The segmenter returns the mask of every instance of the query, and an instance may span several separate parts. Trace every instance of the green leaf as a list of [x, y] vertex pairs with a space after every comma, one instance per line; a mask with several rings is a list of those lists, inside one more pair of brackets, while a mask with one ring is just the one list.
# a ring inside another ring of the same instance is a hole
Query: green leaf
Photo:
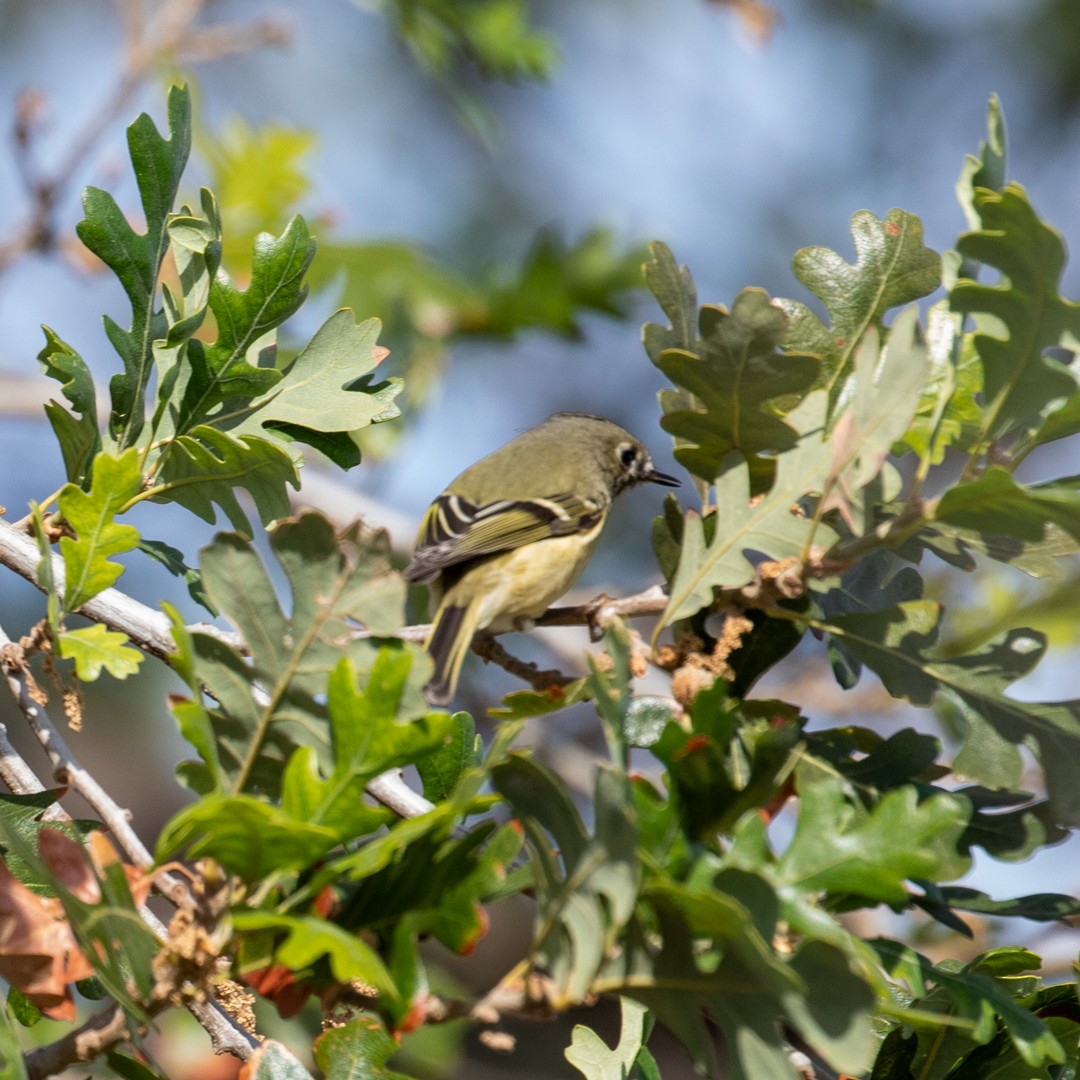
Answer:
[[[859, 561], [825, 592], [819, 586], [811, 593], [816, 609], [829, 618], [840, 615], [886, 609], [902, 602], [922, 599], [923, 584], [918, 572], [908, 566], [896, 570], [895, 559], [887, 552], [879, 550]], [[846, 690], [857, 684], [861, 671], [861, 663], [838, 639], [830, 638], [828, 644], [830, 658], [837, 681]]]
[[289, 916], [268, 911], [234, 910], [232, 917], [234, 928], [241, 934], [268, 930], [285, 935], [273, 952], [276, 961], [295, 971], [307, 968], [325, 956], [336, 981], [347, 984], [358, 979], [374, 987], [391, 1001], [398, 998], [397, 988], [378, 954], [360, 938], [323, 919], [312, 916]]
[[482, 741], [476, 730], [472, 716], [466, 712], [457, 712], [451, 715], [450, 740], [440, 748], [418, 757], [415, 764], [423, 785], [424, 797], [433, 802], [439, 802], [449, 797], [464, 771], [480, 764], [482, 757]]
[[[915, 562], [919, 561], [923, 550], [930, 551], [951, 566], [970, 572], [977, 567], [976, 554], [1010, 565], [1035, 578], [1063, 579], [1065, 575], [1063, 557], [1080, 551], [1080, 544], [1060, 527], [1046, 521], [1038, 538], [1026, 540], [1012, 536], [984, 533], [942, 521], [929, 520], [919, 532], [897, 547], [897, 553]], [[893, 506], [889, 511], [900, 512], [899, 506]], [[967, 497], [962, 495], [959, 500], [962, 506]], [[1027, 491], [1038, 490], [1038, 485], [1033, 485]]]
[[213, 185], [227, 216], [226, 262], [234, 262], [246, 255], [253, 237], [268, 224], [286, 220], [310, 189], [308, 160], [316, 142], [314, 134], [301, 128], [292, 128], [271, 122], [252, 128], [242, 116], [234, 115], [224, 120], [218, 132], [202, 134], [198, 140], [200, 153], [213, 177]]
[[507, 335], [524, 328], [536, 327], [573, 337], [581, 336], [580, 312], [584, 310], [613, 315], [626, 315], [628, 307], [626, 294], [640, 287], [640, 265], [644, 253], [639, 249], [617, 250], [612, 230], [595, 227], [571, 244], [549, 229], [538, 233], [511, 283], [507, 284], [504, 275], [490, 283], [482, 328], [488, 334]]
[[962, 657], [943, 657], [933, 654], [940, 612], [937, 604], [916, 600], [876, 614], [843, 616], [818, 625], [821, 630], [839, 637], [845, 646], [878, 674], [889, 693], [926, 707], [941, 693], [958, 711], [967, 728], [963, 748], [953, 763], [955, 771], [994, 788], [1017, 788], [1021, 777], [1020, 743], [1032, 747], [1043, 768], [1052, 812], [1061, 824], [1080, 823], [1080, 799], [1072, 776], [1080, 747], [1080, 700], [1055, 703], [1020, 702], [1004, 696], [1004, 689], [1034, 668], [1045, 651], [1045, 638], [1033, 631], [1017, 628], [977, 652]]
[[407, 723], [396, 722], [413, 660], [411, 653], [384, 647], [376, 656], [363, 688], [358, 690], [356, 671], [348, 657], [342, 656], [331, 672], [326, 690], [332, 738], [333, 768], [324, 782], [314, 774], [314, 754], [294, 754], [286, 766], [282, 792], [282, 809], [297, 820], [328, 827], [342, 840], [354, 837], [356, 810], [368, 780], [392, 768], [400, 768], [443, 746], [452, 732], [452, 716], [446, 712], [434, 712], [418, 717], [411, 714]]
[[855, 388], [850, 405], [837, 420], [831, 438], [832, 460], [825, 488], [825, 508], [839, 507], [858, 536], [875, 526], [873, 507], [864, 505], [861, 493], [880, 474], [893, 445], [907, 431], [924, 388], [927, 371], [927, 353], [918, 324], [918, 310], [913, 304], [897, 318], [890, 330], [885, 348], [879, 349], [879, 334], [875, 325], [868, 328], [855, 352], [854, 363]]
[[1061, 920], [1080, 914], [1080, 900], [1063, 894], [1049, 893], [1031, 894], [1006, 900], [994, 900], [980, 891], [962, 886], [943, 886], [936, 890], [936, 896], [949, 907], [999, 917], [1020, 917], [1042, 922]]
[[633, 914], [641, 871], [637, 857], [632, 794], [625, 774], [606, 766], [597, 770], [594, 800], [596, 829], [590, 838], [564, 787], [552, 773], [519, 755], [514, 755], [492, 768], [492, 783], [524, 825], [536, 867], [537, 921], [534, 950], [553, 978], [553, 1001], [566, 1004], [580, 1000], [588, 991], [617, 935]]
[[386, 1061], [401, 1048], [373, 1016], [361, 1016], [342, 1026], [329, 1029], [321, 1034], [314, 1044], [315, 1062], [327, 1080], [410, 1080], [405, 1075], [384, 1068]]
[[647, 1009], [631, 999], [619, 998], [622, 1021], [619, 1042], [614, 1048], [609, 1048], [593, 1030], [581, 1024], [574, 1025], [571, 1046], [564, 1050], [565, 1059], [589, 1080], [627, 1080], [631, 1075], [636, 1061], [645, 1044]]
[[91, 485], [87, 492], [71, 482], [64, 486], [57, 498], [60, 512], [76, 534], [75, 538], [64, 536], [60, 543], [65, 569], [63, 604], [65, 612], [74, 611], [118, 579], [124, 568], [111, 560], [112, 556], [132, 550], [139, 542], [139, 533], [133, 526], [117, 524], [113, 518], [124, 511], [141, 489], [142, 478], [138, 451], [133, 448], [117, 456], [101, 452], [94, 458]]
[[835, 534], [827, 527], [792, 512], [792, 507], [809, 492], [821, 487], [832, 449], [822, 438], [825, 401], [823, 394], [814, 394], [789, 416], [801, 434], [796, 447], [778, 457], [776, 479], [769, 493], [752, 503], [749, 474], [745, 466], [728, 470], [716, 482], [716, 505], [723, 508], [724, 529], [717, 529], [711, 543], [707, 543], [702, 520], [694, 514], [687, 515], [677, 573], [672, 581], [668, 606], [660, 621], [661, 626], [690, 616], [711, 605], [715, 588], [738, 588], [752, 580], [756, 569], [744, 552], [758, 551], [775, 560], [801, 555], [812, 539], [825, 548], [835, 540]]
[[[17, 1021], [22, 1027], [31, 1028], [44, 1019], [44, 1014], [29, 998], [14, 986], [10, 986], [7, 995], [7, 1010], [0, 1010], [0, 1024], [6, 1024], [9, 1016]], [[0, 1063], [0, 1078], [5, 1078], [9, 1075], [3, 1070], [6, 1068], [5, 1051], [13, 1046], [15, 1050], [15, 1056], [21, 1061], [17, 1037], [13, 1044], [4, 1045], [8, 1032], [0, 1032]]]
[[192, 599], [215, 617], [218, 613], [209, 602], [202, 585], [202, 580], [198, 570], [187, 565], [184, 560], [184, 554], [178, 549], [162, 541], [150, 540], [142, 537], [138, 546], [139, 550], [164, 567], [174, 576], [183, 580]]
[[[660, 400], [665, 413], [661, 425], [676, 437], [675, 457], [693, 473], [709, 483], [739, 459], [727, 457], [734, 450], [750, 465], [752, 474], [759, 480], [754, 489], [767, 488], [772, 469], [757, 455], [791, 449], [801, 434], [780, 416], [774, 404], [778, 398], [803, 397], [820, 373], [817, 358], [795, 353], [781, 353], [776, 349], [787, 329], [787, 316], [761, 289], [744, 289], [736, 298], [730, 311], [708, 304], [700, 309], [698, 333], [681, 345], [662, 347], [675, 331], [646, 326], [644, 341], [655, 364], [681, 389], [661, 392]], [[675, 283], [665, 282], [659, 287], [663, 296], [673, 290]], [[650, 274], [654, 280], [662, 270], [654, 261]]]
[[237, 531], [251, 536], [250, 523], [235, 494], [234, 488], [242, 488], [251, 494], [262, 522], [266, 526], [288, 514], [290, 507], [286, 485], [299, 489], [300, 483], [296, 467], [291, 458], [277, 446], [265, 439], [249, 435], [233, 436], [208, 425], [201, 425], [172, 441], [150, 491], [156, 501], [178, 503], [212, 525], [216, 520], [215, 504], [222, 510]]
[[921, 396], [912, 422], [899, 440], [899, 452], [906, 448], [912, 450], [921, 458], [928, 458], [931, 464], [940, 465], [950, 447], [967, 451], [977, 439], [983, 413], [977, 397], [983, 386], [982, 366], [968, 336], [955, 348], [959, 318], [948, 311], [947, 300], [931, 307], [927, 320], [928, 368]]
[[0, 1010], [0, 1080], [28, 1080], [28, 1075], [24, 1064], [22, 1048], [17, 1030], [12, 1023], [12, 1016], [18, 1017], [10, 1002], [10, 995], [17, 992], [10, 989], [8, 1007]]
[[[286, 808], [280, 809], [249, 795], [226, 796], [210, 794], [180, 811], [163, 827], [156, 846], [158, 860], [162, 861], [184, 850], [190, 858], [212, 857], [245, 882], [255, 883], [276, 872], [300, 870], [311, 865], [340, 843], [341, 837], [334, 829], [299, 819]], [[386, 819], [380, 815], [375, 815], [374, 828]]]
[[1006, 138], [1004, 120], [999, 98], [996, 93], [990, 95], [987, 112], [987, 139], [980, 143], [979, 156], [968, 155], [956, 186], [958, 198], [971, 230], [979, 229], [981, 221], [975, 202], [975, 190], [981, 188], [999, 193], [1005, 185]]
[[943, 792], [920, 801], [914, 786], [908, 785], [887, 791], [870, 811], [848, 797], [841, 782], [828, 778], [805, 784], [808, 772], [800, 771], [798, 820], [795, 833], [778, 867], [779, 880], [804, 891], [823, 890], [834, 895], [850, 894], [895, 905], [905, 905], [909, 899], [906, 882], [918, 877], [930, 880], [956, 879], [968, 870], [971, 860], [957, 853], [957, 841], [965, 829], [971, 810], [966, 800]]
[[[904, 980], [914, 995], [922, 997], [928, 984], [939, 992], [920, 1006], [928, 1009], [933, 1002], [937, 1009], [971, 1024], [966, 1040], [985, 1044], [994, 1036], [999, 1021], [1029, 1067], [1064, 1060], [1064, 1051], [1055, 1036], [1040, 1019], [1017, 1002], [1000, 979], [993, 977], [996, 969], [992, 963], [985, 972], [980, 969], [980, 957], [956, 970], [953, 964], [932, 965], [927, 959], [911, 949], [898, 943], [879, 938], [869, 941], [890, 977]], [[1038, 958], [1020, 949], [1023, 967], [1038, 966]], [[940, 1029], [932, 1034], [932, 1042], [940, 1039]], [[1005, 973], [1015, 972], [1016, 964], [1009, 964]]]
[[[725, 1075], [737, 1080], [795, 1076], [777, 1021], [795, 1029], [827, 1062], [843, 1072], [860, 1073], [868, 1065], [874, 1042], [868, 1019], [874, 998], [868, 986], [852, 972], [848, 959], [836, 948], [823, 942], [807, 941], [787, 964], [769, 946], [776, 924], [777, 902], [770, 887], [759, 878], [739, 871], [726, 871], [714, 888], [701, 891], [673, 885], [651, 890], [647, 895], [655, 910], [664, 947], [647, 957], [640, 951], [627, 958], [625, 966], [638, 965], [624, 986], [612, 975], [612, 989], [641, 1001], [685, 1045], [698, 1071], [715, 1075], [714, 1040], [705, 1018], [710, 1015], [724, 1032], [727, 1055]], [[741, 892], [741, 901], [726, 890], [729, 885]]]
[[186, 87], [172, 86], [168, 96], [169, 139], [162, 138], [145, 112], [128, 129], [128, 144], [147, 227], [145, 234], [136, 233], [113, 198], [99, 188], [86, 188], [83, 196], [84, 218], [77, 226], [78, 235], [85, 245], [114, 271], [124, 288], [132, 307], [132, 323], [126, 331], [106, 316], [105, 325], [107, 335], [123, 361], [124, 371], [111, 381], [112, 403], [110, 430], [120, 452], [134, 444], [144, 426], [145, 394], [152, 367], [152, 343], [165, 334], [165, 319], [156, 305], [156, 289], [159, 271], [168, 247], [167, 217], [172, 208], [190, 149], [191, 134], [190, 95]]
[[553, 714], [580, 702], [589, 700], [591, 693], [588, 679], [575, 679], [561, 686], [552, 686], [540, 691], [526, 690], [514, 691], [504, 696], [501, 705], [488, 708], [487, 714], [491, 719], [503, 722], [536, 718]]
[[256, 360], [267, 336], [298, 310], [308, 294], [303, 279], [316, 249], [302, 218], [294, 217], [279, 238], [263, 232], [256, 237], [248, 287], [240, 290], [222, 271], [215, 275], [208, 300], [217, 324], [218, 338], [207, 347], [192, 339], [188, 353], [192, 369], [179, 410], [178, 430], [182, 432], [211, 416], [214, 409], [237, 397], [257, 397], [281, 381], [281, 373], [274, 367], [256, 366], [249, 354]]
[[[0, 793], [0, 828], [5, 836], [13, 834], [19, 843], [5, 845], [4, 862], [15, 877], [32, 891], [40, 895], [54, 895], [53, 875], [43, 871], [43, 865], [36, 858], [39, 832], [44, 828], [52, 828], [81, 843], [91, 831], [100, 827], [100, 822], [85, 820], [67, 822], [43, 821], [41, 813], [58, 801], [60, 793], [56, 789], [21, 795]], [[29, 851], [33, 857], [28, 861], [21, 856], [23, 851]]]
[[[219, 535], [203, 554], [201, 571], [209, 600], [238, 628], [252, 653], [250, 661], [220, 639], [206, 633], [186, 631], [177, 619], [172, 628], [178, 648], [175, 666], [192, 690], [192, 701], [175, 700], [173, 707], [183, 732], [203, 760], [203, 767], [187, 765], [184, 775], [201, 790], [223, 789], [237, 793], [255, 788], [272, 797], [279, 794], [284, 763], [299, 746], [312, 746], [329, 772], [331, 765], [325, 696], [331, 672], [344, 654], [363, 678], [373, 669], [381, 642], [356, 636], [356, 623], [385, 635], [403, 624], [405, 585], [391, 567], [386, 533], [369, 533], [357, 522], [338, 537], [325, 517], [309, 512], [279, 524], [270, 535], [270, 546], [287, 578], [292, 598], [291, 614], [285, 613], [270, 575], [250, 543], [235, 534]], [[417, 646], [389, 645], [412, 658], [398, 716], [404, 721], [429, 715], [420, 691], [431, 666]], [[217, 706], [201, 704], [203, 685], [215, 696]]]
[[1065, 262], [1065, 250], [1059, 234], [1039, 219], [1021, 186], [1011, 183], [1000, 192], [977, 188], [971, 197], [982, 227], [959, 237], [956, 247], [963, 256], [994, 267], [1003, 277], [997, 285], [986, 285], [961, 278], [949, 293], [952, 310], [976, 316], [977, 330], [973, 341], [983, 365], [985, 413], [981, 434], [983, 444], [1015, 431], [1034, 428], [1062, 402], [1077, 393], [1077, 380], [1065, 365], [1044, 352], [1059, 343], [1065, 333], [1080, 334], [1080, 305], [1063, 299], [1057, 291]]
[[972, 802], [975, 812], [960, 842], [962, 850], [967, 851], [973, 846], [981, 846], [991, 857], [1004, 861], [1024, 861], [1040, 848], [1053, 845], [1066, 839], [1070, 832], [1056, 821], [1049, 805], [1044, 799], [1032, 803], [1029, 792], [997, 792], [976, 786], [960, 788], [956, 793]]
[[113, 1047], [105, 1053], [104, 1058], [105, 1063], [115, 1076], [123, 1080], [164, 1080], [163, 1075], [151, 1068], [145, 1063]]
[[745, 705], [729, 696], [725, 682], [719, 679], [713, 686], [697, 695], [691, 707], [689, 730], [684, 721], [668, 723], [652, 751], [667, 768], [668, 786], [687, 837], [693, 841], [703, 841], [718, 832], [728, 832], [747, 811], [763, 807], [773, 799], [798, 760], [801, 726], [791, 708], [771, 702], [756, 702]]
[[919, 217], [894, 208], [881, 220], [867, 210], [857, 212], [850, 221], [857, 258], [851, 265], [835, 252], [823, 247], [803, 248], [793, 258], [794, 275], [824, 303], [832, 322], [827, 329], [805, 304], [795, 301], [780, 301], [791, 321], [784, 348], [821, 355], [823, 368], [821, 384], [828, 390], [831, 405], [836, 399], [850, 371], [853, 355], [866, 330], [873, 325], [880, 326], [886, 311], [918, 299], [934, 291], [941, 282], [941, 256], [922, 244], [922, 225]]
[[1025, 543], [1043, 539], [1048, 524], [1054, 524], [1080, 542], [1080, 477], [1068, 477], [1045, 483], [1026, 486], [1018, 484], [1007, 470], [999, 466], [989, 466], [982, 475], [970, 482], [953, 485], [943, 493], [934, 512], [935, 521], [995, 537], [1012, 537]]
[[37, 354], [44, 373], [60, 382], [63, 394], [73, 408], [71, 412], [52, 399], [44, 407], [58, 441], [64, 461], [67, 478], [70, 482], [82, 486], [89, 476], [90, 463], [99, 450], [101, 441], [97, 423], [96, 393], [91, 372], [82, 357], [61, 339], [48, 326], [43, 326], [47, 345]]
[[[360, 432], [369, 425], [400, 415], [393, 401], [403, 386], [399, 379], [372, 385], [365, 379], [387, 354], [376, 343], [381, 325], [375, 318], [356, 325], [350, 310], [344, 308], [331, 315], [300, 354], [282, 373], [280, 383], [242, 409], [237, 409], [228, 422], [230, 434], [246, 433], [281, 438], [281, 434], [310, 443], [309, 433], [338, 435], [351, 444], [358, 460], [356, 445]], [[352, 459], [338, 464], [355, 464]]]
[[107, 630], [103, 624], [94, 624], [90, 626], [73, 630], [65, 629], [58, 642], [59, 653], [63, 658], [73, 660], [78, 678], [85, 682], [97, 680], [103, 668], [114, 678], [123, 679], [137, 672], [144, 656], [139, 650], [131, 646], [129, 637], [121, 632]]

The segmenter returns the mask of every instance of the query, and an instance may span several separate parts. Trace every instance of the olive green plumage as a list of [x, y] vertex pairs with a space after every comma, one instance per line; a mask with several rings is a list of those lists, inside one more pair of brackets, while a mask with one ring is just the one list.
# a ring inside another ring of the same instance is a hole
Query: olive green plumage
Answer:
[[454, 694], [463, 658], [477, 632], [525, 629], [571, 586], [583, 570], [602, 529], [614, 496], [641, 481], [677, 486], [680, 481], [656, 470], [645, 447], [617, 424], [583, 413], [557, 413], [465, 470], [434, 500], [421, 525], [413, 558], [404, 574], [412, 581], [430, 582], [437, 607], [427, 646], [435, 662], [435, 674], [426, 688], [430, 701], [445, 705]]

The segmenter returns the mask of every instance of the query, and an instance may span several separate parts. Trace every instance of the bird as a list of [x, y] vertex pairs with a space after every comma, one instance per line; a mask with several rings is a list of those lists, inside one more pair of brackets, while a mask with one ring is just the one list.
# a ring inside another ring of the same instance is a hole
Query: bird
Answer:
[[434, 662], [434, 674], [423, 689], [430, 704], [447, 705], [454, 695], [464, 657], [478, 631], [525, 630], [578, 579], [596, 545], [615, 495], [641, 482], [680, 487], [679, 479], [657, 470], [645, 446], [615, 422], [583, 412], [557, 412], [466, 469], [432, 502], [421, 523], [412, 559], [403, 572], [409, 581], [429, 584], [435, 613], [426, 646]]

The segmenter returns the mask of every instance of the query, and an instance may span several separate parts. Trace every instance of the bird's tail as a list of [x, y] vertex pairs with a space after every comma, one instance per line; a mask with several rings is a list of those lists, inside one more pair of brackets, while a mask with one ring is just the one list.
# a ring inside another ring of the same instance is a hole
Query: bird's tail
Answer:
[[435, 672], [425, 687], [426, 698], [434, 705], [447, 705], [452, 698], [456, 688], [461, 667], [476, 631], [479, 612], [478, 597], [465, 604], [453, 602], [448, 595], [439, 606], [426, 647], [435, 664]]

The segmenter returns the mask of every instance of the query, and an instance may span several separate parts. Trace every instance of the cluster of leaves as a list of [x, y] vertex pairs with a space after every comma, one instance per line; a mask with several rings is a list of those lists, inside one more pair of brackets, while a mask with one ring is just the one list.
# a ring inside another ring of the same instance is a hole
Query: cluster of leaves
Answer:
[[[50, 329], [39, 359], [45, 372], [60, 383], [66, 405], [54, 400], [45, 406], [63, 457], [68, 482], [33, 512], [43, 553], [39, 576], [50, 589], [49, 627], [58, 655], [74, 661], [80, 679], [94, 679], [103, 667], [119, 678], [133, 672], [138, 655], [119, 634], [99, 626], [68, 630], [64, 619], [118, 579], [124, 569], [115, 557], [140, 548], [178, 573], [186, 573], [181, 553], [118, 520], [142, 501], [177, 503], [212, 524], [220, 510], [237, 530], [250, 536], [251, 524], [235, 492], [249, 494], [264, 526], [288, 513], [287, 486], [299, 487], [297, 442], [315, 446], [345, 468], [359, 461], [358, 433], [369, 425], [395, 417], [400, 380], [372, 382], [372, 373], [387, 351], [377, 346], [378, 320], [356, 325], [347, 308], [333, 314], [298, 356], [278, 362], [275, 331], [306, 299], [304, 276], [315, 250], [304, 220], [295, 217], [280, 236], [257, 236], [246, 288], [240, 288], [221, 270], [221, 224], [212, 192], [202, 190], [199, 211], [174, 206], [192, 140], [188, 91], [174, 86], [168, 101], [168, 139], [143, 115], [129, 128], [128, 139], [146, 224], [145, 232], [137, 232], [109, 193], [87, 188], [79, 236], [117, 276], [131, 305], [131, 323], [126, 329], [107, 316], [104, 328], [123, 365], [111, 380], [108, 423], [99, 427], [96, 388], [89, 368], [79, 353]], [[54, 582], [48, 541], [58, 530], [64, 577]], [[167, 258], [176, 272], [172, 287], [157, 285]], [[47, 524], [44, 513], [54, 501], [57, 509]]]
[[[201, 602], [233, 624], [237, 638], [190, 626], [169, 607], [176, 650], [169, 660], [188, 688], [170, 704], [195, 757], [178, 774], [197, 797], [161, 830], [156, 857], [190, 856], [204, 879], [229, 882], [203, 949], [288, 1015], [315, 998], [346, 1021], [317, 1040], [314, 1059], [326, 1075], [384, 1075], [397, 1038], [451, 1011], [435, 992], [424, 938], [466, 955], [487, 931], [489, 906], [527, 893], [536, 905], [532, 944], [488, 999], [556, 1011], [607, 993], [622, 1001], [623, 1034], [614, 1049], [582, 1027], [565, 1056], [589, 1080], [661, 1074], [646, 1044], [654, 1020], [673, 1032], [701, 1071], [719, 1072], [717, 1030], [728, 1077], [792, 1076], [792, 1039], [837, 1071], [878, 1078], [1039, 1075], [1080, 1065], [1080, 1009], [1072, 986], [1042, 987], [1034, 953], [999, 947], [965, 964], [935, 963], [899, 941], [860, 938], [838, 915], [886, 904], [970, 934], [964, 913], [1049, 921], [1080, 913], [1080, 901], [1052, 893], [998, 899], [959, 884], [976, 851], [1011, 862], [1062, 839], [1080, 817], [1075, 785], [1080, 703], [1021, 703], [1006, 693], [1044, 654], [1042, 635], [1019, 627], [966, 654], [938, 648], [941, 606], [925, 598], [918, 565], [929, 554], [965, 570], [985, 557], [1040, 575], [1080, 545], [1080, 480], [1019, 481], [1014, 470], [1036, 448], [1080, 431], [1080, 383], [1069, 364], [1079, 310], [1057, 293], [1064, 248], [1017, 185], [1005, 183], [1001, 115], [992, 104], [989, 140], [960, 183], [970, 229], [944, 257], [926, 249], [914, 215], [854, 216], [855, 264], [821, 248], [798, 253], [794, 269], [828, 314], [748, 288], [727, 308], [698, 304], [690, 275], [658, 244], [645, 273], [669, 324], [645, 327], [645, 351], [674, 385], [662, 393], [663, 421], [703, 503], [685, 512], [670, 496], [653, 536], [671, 596], [659, 625], [675, 628], [672, 667], [729, 674], [670, 701], [635, 695], [628, 631], [608, 628], [607, 661], [559, 694], [517, 693], [491, 714], [503, 722], [485, 750], [468, 714], [431, 711], [420, 693], [431, 669], [424, 651], [393, 636], [405, 621], [405, 589], [384, 536], [357, 525], [339, 534], [316, 512], [283, 519], [303, 443], [347, 467], [357, 460], [359, 429], [393, 416], [397, 383], [372, 384], [377, 326], [337, 312], [293, 360], [276, 357], [272, 334], [300, 305], [313, 247], [302, 220], [256, 242], [248, 288], [239, 289], [220, 267], [224, 241], [213, 195], [173, 212], [190, 133], [186, 93], [172, 90], [167, 140], [143, 116], [128, 136], [148, 229], [138, 234], [104, 192], [89, 191], [80, 236], [117, 275], [133, 305], [131, 327], [105, 324], [124, 366], [112, 381], [108, 424], [98, 428], [94, 383], [85, 362], [51, 331], [41, 359], [68, 401], [48, 405], [69, 482], [32, 516], [44, 554], [59, 534], [64, 576], [42, 558], [52, 643], [84, 676], [123, 674], [130, 647], [97, 626], [80, 638], [63, 621], [123, 572], [115, 557], [141, 546], [190, 574]], [[174, 943], [157, 941], [137, 917], [144, 879], [40, 822], [49, 794], [0, 801], [0, 971], [14, 988], [0, 1033], [5, 1054], [18, 1045], [12, 1022], [71, 1013], [70, 980], [84, 978], [123, 1009], [133, 1033], [177, 991], [164, 962]], [[887, 737], [859, 726], [816, 731], [796, 704], [750, 696], [754, 685], [809, 633], [823, 639], [838, 683], [850, 689], [868, 668], [896, 698], [947, 712], [965, 735], [951, 763], [937, 738], [906, 728]], [[588, 806], [577, 805], [558, 776], [512, 744], [526, 719], [587, 698], [595, 702], [608, 746]], [[234, 527], [206, 547], [195, 570], [117, 518], [143, 501], [176, 502], [210, 521], [220, 509]], [[384, 772], [416, 765], [430, 809], [402, 819], [364, 796]], [[260, 555], [235, 490], [247, 491], [269, 533], [269, 554]], [[1042, 795], [1021, 787], [1022, 748], [1035, 755], [1045, 779]], [[273, 1045], [250, 1068], [307, 1073]], [[921, 321], [917, 302], [944, 284], [947, 294]], [[655, 763], [647, 776], [628, 768], [632, 749]], [[996, 285], [978, 283], [981, 265], [998, 272]], [[960, 467], [937, 479], [945, 455]], [[158, 286], [168, 256], [176, 276]]]

